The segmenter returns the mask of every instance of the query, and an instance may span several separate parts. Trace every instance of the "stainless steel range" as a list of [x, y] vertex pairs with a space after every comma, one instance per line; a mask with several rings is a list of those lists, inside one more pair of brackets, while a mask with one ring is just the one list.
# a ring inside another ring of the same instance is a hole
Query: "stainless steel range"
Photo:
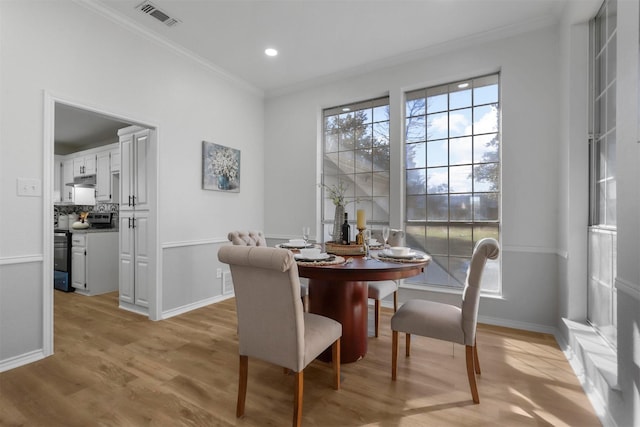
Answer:
[[75, 290], [71, 285], [71, 233], [66, 230], [54, 230], [54, 288], [67, 292], [71, 292]]

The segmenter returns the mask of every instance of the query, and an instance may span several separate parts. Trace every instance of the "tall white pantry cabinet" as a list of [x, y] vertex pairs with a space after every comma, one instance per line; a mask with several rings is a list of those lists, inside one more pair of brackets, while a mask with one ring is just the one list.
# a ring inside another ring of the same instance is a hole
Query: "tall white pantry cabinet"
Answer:
[[119, 131], [121, 162], [120, 168], [119, 257], [119, 289], [120, 307], [143, 314], [148, 314], [149, 295], [152, 278], [153, 259], [152, 230], [150, 226], [150, 212], [152, 192], [150, 186], [152, 178], [150, 175], [152, 158], [150, 130], [136, 126], [130, 126]]

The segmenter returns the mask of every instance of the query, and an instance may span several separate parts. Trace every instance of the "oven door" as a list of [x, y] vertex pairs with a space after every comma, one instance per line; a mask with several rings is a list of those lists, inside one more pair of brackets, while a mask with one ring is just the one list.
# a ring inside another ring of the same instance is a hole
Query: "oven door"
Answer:
[[54, 270], [65, 272], [70, 272], [69, 260], [69, 241], [67, 233], [54, 233]]

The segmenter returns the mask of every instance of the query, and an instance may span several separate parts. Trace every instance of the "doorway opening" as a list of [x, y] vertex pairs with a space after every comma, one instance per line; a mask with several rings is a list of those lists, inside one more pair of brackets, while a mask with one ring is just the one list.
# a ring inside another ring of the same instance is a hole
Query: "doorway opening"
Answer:
[[[157, 126], [151, 123], [64, 99], [45, 93], [44, 123], [43, 196], [44, 223], [43, 228], [43, 348], [45, 356], [53, 354], [54, 342], [54, 282], [61, 277], [55, 270], [58, 266], [54, 261], [54, 232], [66, 226], [70, 237], [75, 230], [74, 224], [79, 227], [87, 223], [77, 219], [89, 214], [95, 220], [92, 227], [97, 227], [100, 221], [114, 233], [102, 233], [78, 232], [74, 242], [84, 236], [84, 245], [90, 238], [94, 240], [94, 250], [81, 252], [84, 257], [96, 254], [91, 261], [86, 257], [74, 265], [74, 256], [69, 247], [68, 278], [69, 291], [74, 290], [90, 298], [94, 294], [118, 291], [120, 283], [119, 270], [119, 207], [122, 177], [130, 174], [120, 166], [120, 146], [118, 130], [135, 127], [147, 129], [151, 136], [148, 163], [151, 195], [149, 209], [152, 236], [149, 240], [156, 253], [156, 211], [155, 207], [157, 171]], [[91, 262], [94, 267], [92, 271], [108, 264], [110, 268], [107, 281], [91, 288], [91, 284], [79, 279], [85, 273], [84, 269]], [[153, 320], [159, 319], [158, 282], [153, 280], [156, 285], [149, 290], [149, 307], [146, 313]], [[109, 262], [103, 251], [108, 246]], [[101, 238], [111, 235], [108, 244]], [[87, 180], [88, 185], [76, 185]], [[153, 270], [153, 278], [158, 277]], [[151, 265], [155, 271], [155, 262]]]

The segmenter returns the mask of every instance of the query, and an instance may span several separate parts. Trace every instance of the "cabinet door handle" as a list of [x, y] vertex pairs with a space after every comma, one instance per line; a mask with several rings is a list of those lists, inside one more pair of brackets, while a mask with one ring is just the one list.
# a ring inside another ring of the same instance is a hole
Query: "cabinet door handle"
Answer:
[[132, 218], [128, 218], [128, 227], [129, 229], [132, 228]]
[[136, 225], [135, 222], [135, 218], [132, 218], [133, 225], [132, 229], [133, 227], [135, 230]]
[[135, 194], [134, 196], [132, 196], [133, 204], [134, 208], [136, 204], [135, 200], [136, 198]]
[[129, 195], [128, 198], [128, 206], [131, 206], [131, 197], [133, 196]]

